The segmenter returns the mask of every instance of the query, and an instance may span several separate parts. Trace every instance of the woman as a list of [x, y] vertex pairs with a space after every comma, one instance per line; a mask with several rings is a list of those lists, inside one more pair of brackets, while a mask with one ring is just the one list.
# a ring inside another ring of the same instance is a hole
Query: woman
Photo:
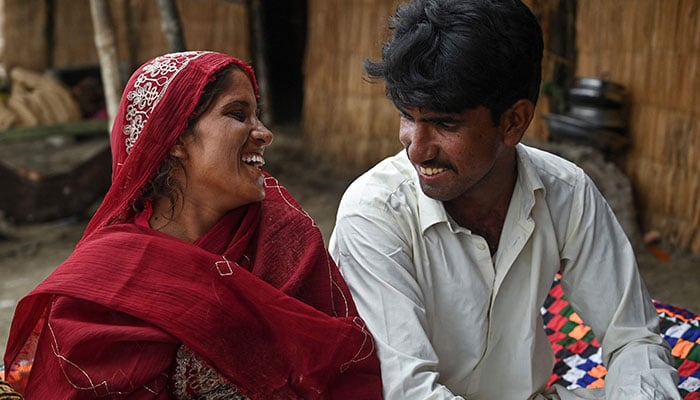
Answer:
[[[113, 162], [112, 185], [72, 255], [17, 306], [5, 356], [7, 380], [29, 400], [50, 398], [71, 399], [105, 398], [154, 399], [373, 399], [381, 397], [379, 369], [373, 342], [357, 312], [344, 282], [324, 247], [321, 235], [311, 219], [275, 179], [262, 171], [264, 148], [272, 142], [272, 133], [258, 120], [257, 87], [252, 68], [232, 57], [213, 52], [185, 52], [160, 56], [139, 67], [127, 84], [111, 135]], [[15, 371], [32, 362], [30, 373], [24, 380]]]

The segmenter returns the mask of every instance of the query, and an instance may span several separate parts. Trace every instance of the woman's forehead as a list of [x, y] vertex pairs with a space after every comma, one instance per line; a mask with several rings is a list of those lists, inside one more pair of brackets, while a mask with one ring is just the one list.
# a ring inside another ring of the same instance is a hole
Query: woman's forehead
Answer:
[[224, 83], [223, 88], [215, 100], [216, 103], [233, 102], [231, 101], [243, 102], [247, 103], [254, 107], [257, 105], [257, 97], [252, 83], [246, 74], [238, 68], [233, 68], [228, 74]]

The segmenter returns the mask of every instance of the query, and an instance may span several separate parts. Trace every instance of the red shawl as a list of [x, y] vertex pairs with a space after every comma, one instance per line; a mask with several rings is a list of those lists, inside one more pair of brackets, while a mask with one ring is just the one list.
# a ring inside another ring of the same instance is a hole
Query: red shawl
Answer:
[[[116, 148], [113, 185], [73, 254], [60, 267], [17, 305], [4, 360], [8, 382], [18, 385], [16, 370], [25, 361], [34, 361], [29, 376], [20, 389], [28, 400], [53, 398], [70, 399], [96, 398], [167, 399], [169, 378], [179, 344], [186, 345], [251, 399], [381, 399], [381, 384], [378, 361], [371, 337], [357, 313], [348, 290], [325, 247], [319, 230], [310, 218], [273, 177], [266, 177], [266, 200], [232, 211], [198, 241], [191, 244], [135, 223], [124, 203], [133, 198], [146, 173], [150, 177], [171, 140], [157, 137], [170, 131], [149, 128], [159, 108], [155, 108], [128, 156]], [[194, 55], [178, 74], [196, 87], [186, 89], [197, 94], [221, 66], [240, 61], [215, 53], [187, 53], [171, 56], [177, 62]], [[149, 71], [146, 65], [134, 74], [126, 89], [138, 87], [137, 77]], [[118, 127], [125, 126], [123, 113], [117, 116], [113, 133], [113, 150]], [[183, 82], [173, 79], [167, 83], [174, 87]], [[197, 98], [183, 101], [188, 107]], [[172, 87], [172, 95], [184, 96]], [[197, 73], [182, 75], [196, 67]], [[119, 109], [124, 111], [126, 94]], [[144, 143], [150, 152], [139, 150]], [[171, 117], [181, 122], [187, 117]], [[160, 102], [169, 95], [161, 93]]]

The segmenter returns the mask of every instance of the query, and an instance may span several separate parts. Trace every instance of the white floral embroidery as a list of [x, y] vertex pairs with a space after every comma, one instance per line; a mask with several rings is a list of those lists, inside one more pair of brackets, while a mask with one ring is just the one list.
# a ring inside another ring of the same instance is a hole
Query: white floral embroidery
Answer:
[[135, 79], [133, 89], [125, 95], [129, 103], [126, 108], [125, 123], [123, 130], [125, 137], [126, 152], [129, 153], [135, 144], [148, 119], [160, 100], [164, 96], [171, 81], [187, 66], [190, 61], [208, 53], [199, 51], [190, 51], [170, 54], [157, 57], [142, 68], [142, 73]]

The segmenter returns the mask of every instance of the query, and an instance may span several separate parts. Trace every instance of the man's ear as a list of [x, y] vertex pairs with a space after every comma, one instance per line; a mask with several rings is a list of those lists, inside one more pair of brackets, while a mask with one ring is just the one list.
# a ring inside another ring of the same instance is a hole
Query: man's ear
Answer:
[[520, 142], [525, 132], [529, 126], [534, 116], [535, 105], [530, 101], [525, 99], [520, 99], [513, 104], [509, 109], [504, 112], [501, 122], [503, 125], [504, 139], [504, 143], [510, 146], [514, 146]]

